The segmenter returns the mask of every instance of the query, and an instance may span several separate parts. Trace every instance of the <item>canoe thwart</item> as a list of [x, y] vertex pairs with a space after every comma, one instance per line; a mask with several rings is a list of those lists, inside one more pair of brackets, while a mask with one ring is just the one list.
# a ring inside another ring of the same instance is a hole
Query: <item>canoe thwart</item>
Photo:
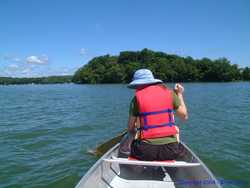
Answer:
[[199, 166], [202, 164], [198, 163], [190, 163], [183, 161], [149, 161], [144, 161], [138, 160], [127, 158], [120, 158], [113, 156], [111, 158], [103, 159], [103, 161], [110, 163], [114, 163], [130, 165], [134, 165], [151, 166], [157, 166], [174, 167], [190, 167]]

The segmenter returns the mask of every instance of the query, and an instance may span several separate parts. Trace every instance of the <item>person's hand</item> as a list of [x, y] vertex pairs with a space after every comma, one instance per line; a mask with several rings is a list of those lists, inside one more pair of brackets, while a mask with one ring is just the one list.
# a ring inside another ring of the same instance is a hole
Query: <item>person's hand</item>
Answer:
[[174, 90], [176, 93], [177, 94], [183, 94], [184, 92], [184, 88], [181, 84], [177, 83], [178, 84], [175, 84]]

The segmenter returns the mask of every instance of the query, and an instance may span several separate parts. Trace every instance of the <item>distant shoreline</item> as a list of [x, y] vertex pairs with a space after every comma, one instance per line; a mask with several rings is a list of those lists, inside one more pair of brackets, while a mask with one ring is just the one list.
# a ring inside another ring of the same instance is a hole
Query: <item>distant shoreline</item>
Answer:
[[[62, 84], [66, 84], [83, 85], [90, 85], [94, 86], [99, 85], [126, 85], [129, 83], [75, 83], [72, 81], [66, 81], [64, 82], [43, 82], [39, 83], [27, 82], [23, 83], [19, 82], [19, 83], [14, 82], [10, 83], [4, 83], [0, 82], [0, 86], [6, 86], [17, 85], [15, 86], [22, 85], [45, 85]], [[225, 82], [219, 81], [187, 81], [181, 82], [179, 83], [192, 84], [209, 84], [216, 83], [220, 84], [231, 83], [240, 83], [244, 82], [246, 83], [250, 83], [250, 81], [242, 80], [238, 80], [234, 81], [223, 81]], [[174, 84], [178, 82], [176, 82], [164, 82], [164, 84]], [[3, 78], [8, 78], [9, 80], [9, 77], [5, 77]], [[21, 79], [19, 78], [14, 78], [17, 79]], [[1, 76], [0, 78], [1, 80]]]
[[74, 76], [68, 75], [66, 76], [55, 76], [41, 77], [29, 78], [25, 78], [7, 77], [0, 77], [0, 85], [19, 85], [36, 84], [57, 84], [72, 83], [72, 77]]

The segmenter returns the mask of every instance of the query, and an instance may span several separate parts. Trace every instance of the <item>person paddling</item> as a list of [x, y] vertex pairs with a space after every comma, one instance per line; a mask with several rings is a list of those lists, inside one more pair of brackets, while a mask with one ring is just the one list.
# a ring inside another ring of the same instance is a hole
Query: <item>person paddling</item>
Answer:
[[179, 128], [175, 125], [174, 114], [174, 109], [179, 118], [184, 121], [188, 119], [187, 109], [183, 97], [184, 87], [180, 84], [176, 84], [174, 91], [165, 86], [161, 80], [155, 79], [151, 71], [147, 69], [139, 69], [134, 73], [133, 80], [128, 86], [129, 88], [137, 90], [130, 104], [128, 127], [128, 132], [133, 133], [136, 129], [136, 124], [138, 117], [140, 121], [139, 133], [139, 137], [132, 142], [130, 156], [142, 160], [152, 161], [155, 160], [172, 160], [180, 158], [185, 155], [183, 146], [178, 142], [179, 138]]

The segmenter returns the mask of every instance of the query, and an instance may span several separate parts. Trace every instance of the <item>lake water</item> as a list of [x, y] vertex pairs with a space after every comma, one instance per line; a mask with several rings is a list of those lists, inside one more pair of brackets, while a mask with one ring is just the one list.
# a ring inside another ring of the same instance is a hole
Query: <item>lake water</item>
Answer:
[[[92, 166], [97, 159], [86, 152], [99, 144], [115, 135], [125, 128], [127, 123], [129, 102], [133, 95], [133, 90], [127, 89], [125, 85], [84, 85], [64, 84], [62, 85], [32, 85], [10, 86], [0, 86], [0, 187], [52, 187], [74, 187], [87, 170]], [[250, 83], [242, 82], [238, 83], [185, 83], [185, 97], [189, 112], [189, 120], [185, 123], [180, 123], [181, 137], [206, 164], [216, 176], [227, 180], [250, 181]], [[228, 184], [224, 187], [249, 187], [250, 184], [243, 186]], [[173, 83], [168, 85], [173, 88]]]

